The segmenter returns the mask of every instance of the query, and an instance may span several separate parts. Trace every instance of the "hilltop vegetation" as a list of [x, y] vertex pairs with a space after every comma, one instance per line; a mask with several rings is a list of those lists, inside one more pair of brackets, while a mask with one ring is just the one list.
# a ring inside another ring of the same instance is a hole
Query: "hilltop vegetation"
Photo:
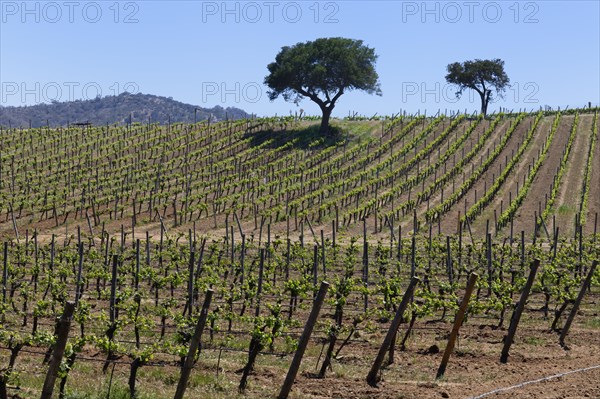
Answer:
[[125, 124], [130, 122], [167, 124], [179, 122], [194, 123], [195, 109], [198, 108], [196, 115], [198, 121], [205, 120], [209, 118], [214, 121], [245, 118], [249, 116], [245, 111], [237, 108], [216, 106], [212, 108], [204, 108], [176, 101], [171, 98], [139, 93], [135, 94], [123, 93], [116, 96], [108, 96], [87, 100], [81, 100], [66, 102], [56, 102], [49, 104], [44, 103], [31, 106], [18, 106], [0, 107], [0, 126], [25, 127], [40, 127], [50, 125], [51, 127], [66, 126], [70, 123], [78, 123], [89, 122], [94, 125], [119, 124]]

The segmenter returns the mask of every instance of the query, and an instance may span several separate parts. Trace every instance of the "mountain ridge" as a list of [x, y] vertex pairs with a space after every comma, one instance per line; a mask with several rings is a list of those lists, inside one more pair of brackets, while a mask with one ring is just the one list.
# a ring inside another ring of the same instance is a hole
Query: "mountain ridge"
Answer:
[[94, 125], [140, 123], [158, 123], [163, 124], [179, 122], [191, 122], [205, 120], [218, 121], [228, 119], [239, 119], [251, 116], [245, 111], [235, 107], [222, 107], [218, 105], [211, 108], [205, 108], [175, 100], [170, 97], [166, 97], [140, 93], [134, 94], [125, 92], [115, 96], [98, 97], [94, 99], [63, 102], [44, 103], [27, 106], [0, 106], [0, 126], [11, 127], [18, 127], [65, 126], [75, 123], [90, 123]]

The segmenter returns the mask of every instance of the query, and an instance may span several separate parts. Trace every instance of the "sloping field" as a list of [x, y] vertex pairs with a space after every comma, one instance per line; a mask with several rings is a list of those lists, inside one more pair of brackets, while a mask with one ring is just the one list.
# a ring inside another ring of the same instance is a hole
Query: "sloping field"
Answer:
[[[587, 397], [598, 397], [600, 364], [598, 275], [599, 235], [595, 235], [600, 196], [597, 109], [570, 112], [475, 116], [398, 117], [379, 120], [335, 120], [335, 136], [319, 137], [317, 119], [274, 118], [172, 126], [144, 125], [2, 131], [0, 173], [0, 230], [2, 237], [2, 295], [0, 323], [0, 397], [37, 398], [54, 376], [60, 398], [175, 398], [184, 386], [189, 397], [257, 399], [276, 396], [303, 341], [307, 348], [289, 398], [380, 398]], [[456, 343], [444, 378], [436, 379], [443, 360], [441, 348], [449, 348]], [[59, 320], [65, 308], [75, 311]], [[381, 369], [373, 359], [385, 357]], [[464, 303], [465, 319], [458, 317]]]
[[[148, 125], [19, 130], [3, 129], [0, 168], [0, 233], [6, 238], [22, 237], [37, 230], [39, 237], [74, 235], [78, 226], [85, 237], [103, 232], [141, 237], [162, 227], [185, 234], [191, 229], [200, 233], [221, 236], [238, 222], [245, 232], [264, 233], [268, 230], [293, 236], [310, 236], [322, 229], [331, 233], [334, 223], [338, 231], [361, 233], [364, 218], [371, 232], [388, 234], [390, 228], [413, 229], [415, 211], [420, 227], [431, 225], [432, 233], [452, 234], [458, 232], [459, 220], [477, 236], [519, 234], [552, 234], [552, 229], [559, 227], [559, 233], [573, 235], [577, 216], [587, 234], [593, 232], [598, 210], [599, 145], [592, 146], [592, 137], [597, 137], [596, 111], [582, 110], [559, 114], [494, 115], [484, 120], [461, 115], [450, 117], [399, 117], [382, 120], [336, 120], [336, 136], [318, 137], [317, 121], [276, 118], [224, 122], [216, 124], [158, 126]], [[569, 144], [569, 155], [562, 161]]]

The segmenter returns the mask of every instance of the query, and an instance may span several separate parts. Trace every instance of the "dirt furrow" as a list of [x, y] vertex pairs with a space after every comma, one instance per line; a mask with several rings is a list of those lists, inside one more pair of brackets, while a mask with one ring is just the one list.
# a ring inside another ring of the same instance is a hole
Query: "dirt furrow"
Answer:
[[[575, 140], [573, 144], [571, 156], [567, 164], [567, 169], [563, 177], [559, 194], [555, 202], [553, 213], [556, 219], [556, 225], [559, 229], [560, 236], [572, 237], [574, 230], [574, 219], [579, 210], [579, 203], [580, 205], [584, 174], [590, 142], [591, 134], [592, 115], [581, 115], [579, 124]], [[548, 228], [552, 228], [549, 223]]]
[[597, 134], [592, 164], [592, 171], [590, 183], [590, 189], [586, 222], [584, 229], [586, 233], [591, 234], [596, 228], [596, 232], [600, 231], [600, 216], [597, 215], [600, 213], [600, 133]]
[[[457, 223], [456, 220], [459, 210], [464, 216], [465, 208], [465, 200], [467, 210], [471, 206], [485, 193], [486, 189], [492, 185], [494, 180], [501, 172], [506, 165], [506, 162], [517, 152], [533, 122], [535, 116], [531, 115], [521, 122], [504, 149], [496, 159], [490, 166], [482, 178], [473, 186], [462, 200], [454, 206], [442, 221], [443, 226], [442, 231], [450, 233], [455, 232]], [[543, 132], [546, 125], [550, 126], [551, 122], [547, 119], [543, 119], [538, 126], [528, 150], [522, 155], [526, 160], [529, 153], [536, 145], [540, 138], [540, 132]], [[483, 223], [474, 223], [472, 227], [474, 236], [480, 235], [483, 237], [485, 230], [486, 218], [481, 216], [477, 219]], [[486, 157], [487, 151], [476, 158], [477, 165]]]

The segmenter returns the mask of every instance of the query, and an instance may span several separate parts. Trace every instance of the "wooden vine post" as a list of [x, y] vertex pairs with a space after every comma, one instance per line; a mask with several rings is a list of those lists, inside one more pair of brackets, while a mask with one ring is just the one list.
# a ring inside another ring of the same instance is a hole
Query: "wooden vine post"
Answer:
[[437, 372], [436, 379], [442, 378], [445, 372], [449, 360], [454, 348], [456, 340], [458, 336], [459, 330], [462, 325], [468, 306], [469, 301], [475, 287], [478, 276], [476, 273], [471, 273], [469, 278], [464, 296], [454, 321], [454, 325], [448, 340], [448, 343], [445, 349], [442, 360]]
[[198, 350], [203, 330], [204, 330], [213, 293], [213, 289], [207, 289], [205, 299], [200, 316], [196, 325], [194, 334], [191, 340], [189, 350], [182, 368], [180, 377], [174, 399], [183, 399], [189, 377], [194, 364], [194, 359]]
[[78, 305], [80, 297], [81, 297], [83, 286], [82, 288], [81, 283], [83, 264], [83, 242], [79, 242], [78, 247], [78, 253], [79, 259], [78, 264], [78, 268], [76, 284], [75, 305], [76, 306]]
[[299, 368], [305, 351], [324, 300], [330, 283], [322, 281], [310, 314], [302, 334], [299, 340], [297, 349], [278, 397], [278, 399], [287, 399], [290, 392]]
[[8, 242], [4, 242], [3, 249], [3, 266], [2, 285], [3, 299], [3, 303], [6, 303], [7, 288], [8, 276]]
[[[188, 289], [187, 298], [187, 304], [186, 304], [188, 316], [192, 317], [193, 312], [194, 300], [194, 281], [195, 273], [194, 275], [195, 261], [195, 252], [191, 250], [190, 254], [188, 266], [188, 280], [187, 291]], [[184, 317], [185, 315], [185, 307], [184, 309]]]
[[416, 277], [412, 277], [408, 287], [397, 310], [389, 329], [380, 348], [377, 356], [367, 376], [366, 380], [369, 385], [375, 387], [377, 384], [377, 376], [378, 374], [386, 354], [395, 336], [401, 322], [405, 310], [412, 297], [415, 288], [420, 279]]
[[368, 297], [369, 275], [369, 259], [368, 250], [369, 248], [367, 238], [367, 232], [366, 217], [363, 220], [363, 282], [365, 290], [363, 297], [364, 303], [364, 311], [366, 312], [368, 308]]
[[64, 310], [58, 324], [58, 328], [56, 345], [52, 353], [49, 364], [49, 368], [46, 375], [42, 391], [41, 399], [51, 399], [52, 397], [54, 386], [65, 350], [72, 317], [75, 308], [75, 304], [72, 302], [66, 302]]
[[567, 348], [564, 341], [576, 314], [587, 289], [590, 285], [592, 277], [593, 276], [598, 263], [598, 261], [594, 260], [586, 278], [582, 284], [579, 292], [575, 302], [567, 319], [564, 326], [563, 326], [559, 340], [560, 345], [564, 348]]
[[504, 338], [504, 344], [501, 355], [500, 361], [503, 363], [507, 363], [510, 349], [516, 332], [516, 330], [526, 303], [538, 269], [540, 264], [540, 259], [535, 259], [531, 266], [529, 275], [519, 301], [513, 313], [507, 335]]

